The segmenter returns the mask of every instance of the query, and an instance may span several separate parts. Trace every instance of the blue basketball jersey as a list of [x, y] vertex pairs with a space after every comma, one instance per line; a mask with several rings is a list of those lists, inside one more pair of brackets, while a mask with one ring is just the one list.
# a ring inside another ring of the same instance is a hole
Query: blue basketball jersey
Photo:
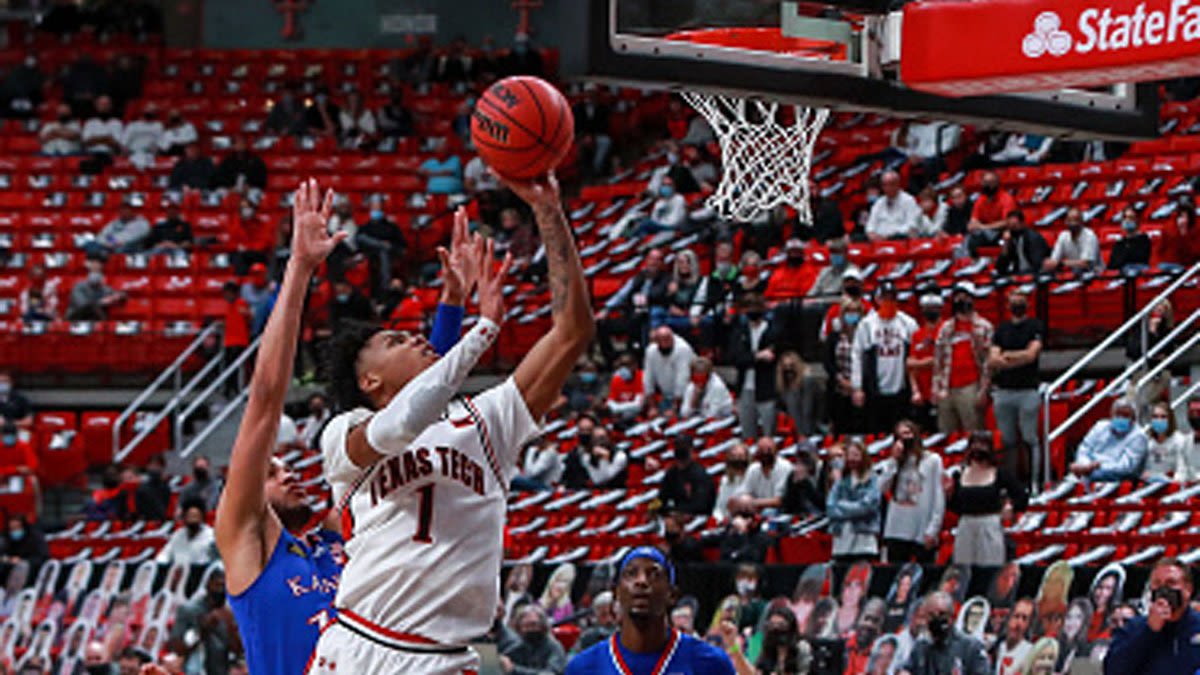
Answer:
[[671, 639], [663, 651], [656, 653], [637, 653], [626, 650], [620, 643], [619, 633], [579, 653], [567, 666], [565, 675], [734, 675], [735, 671], [729, 657], [720, 649], [699, 639], [672, 630]]
[[311, 545], [284, 530], [267, 564], [253, 584], [239, 595], [228, 597], [244, 644], [248, 671], [257, 675], [298, 675], [305, 671], [322, 629], [332, 618], [332, 603], [342, 568], [341, 535], [323, 530], [311, 537]]

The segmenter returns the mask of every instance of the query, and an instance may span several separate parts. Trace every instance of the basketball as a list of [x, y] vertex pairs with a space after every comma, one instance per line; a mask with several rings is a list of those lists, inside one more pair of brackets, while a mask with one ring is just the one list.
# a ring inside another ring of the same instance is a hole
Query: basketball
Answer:
[[569, 151], [574, 135], [574, 119], [568, 102], [558, 89], [540, 78], [529, 76], [514, 76], [499, 81], [492, 85], [477, 102], [471, 121], [471, 133], [474, 144], [481, 158], [499, 174], [512, 179], [526, 179], [542, 175], [557, 167]]

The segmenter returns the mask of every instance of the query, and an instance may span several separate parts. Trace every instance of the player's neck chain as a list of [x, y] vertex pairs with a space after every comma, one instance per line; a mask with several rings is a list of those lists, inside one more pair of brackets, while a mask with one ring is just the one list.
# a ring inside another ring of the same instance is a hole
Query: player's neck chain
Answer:
[[[651, 674], [652, 675], [660, 675], [665, 672], [668, 665], [672, 659], [680, 641], [680, 634], [672, 627], [669, 634], [669, 640]], [[616, 670], [623, 675], [633, 675], [631, 670], [622, 657], [618, 641], [619, 637], [619, 632], [610, 636], [609, 645], [610, 657]]]

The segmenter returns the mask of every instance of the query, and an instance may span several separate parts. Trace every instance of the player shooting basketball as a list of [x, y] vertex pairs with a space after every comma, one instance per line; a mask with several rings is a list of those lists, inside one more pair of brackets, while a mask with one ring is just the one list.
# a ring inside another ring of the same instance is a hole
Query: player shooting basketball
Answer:
[[410, 383], [437, 393], [456, 385], [495, 337], [504, 312], [499, 290], [503, 274], [480, 278], [480, 320], [449, 355], [436, 364], [424, 351], [376, 330], [358, 330], [338, 336], [333, 374], [342, 403], [354, 402], [362, 406], [331, 421], [321, 438], [327, 477], [352, 531], [346, 549], [349, 558], [336, 599], [337, 622], [322, 635], [312, 664], [316, 673], [464, 673], [478, 668], [478, 657], [466, 644], [489, 629], [498, 600], [507, 489], [521, 447], [538, 432], [538, 421], [551, 409], [576, 360], [587, 349], [595, 329], [579, 257], [561, 205], [557, 181], [551, 176], [528, 182], [502, 181], [532, 207], [546, 252], [551, 297], [552, 327], [528, 352], [509, 379], [475, 398], [464, 398], [435, 410], [415, 401], [406, 406], [423, 419], [432, 412], [441, 418], [410, 440], [393, 408], [403, 404]]
[[[327, 233], [331, 194], [326, 195], [323, 206], [314, 180], [300, 186], [294, 196], [292, 251], [274, 309], [267, 323], [250, 388], [250, 397], [231, 457], [228, 481], [217, 509], [216, 540], [226, 567], [227, 585], [251, 673], [292, 675], [303, 671], [315, 646], [320, 628], [326, 623], [342, 564], [335, 552], [342, 538], [328, 529], [315, 534], [312, 541], [305, 540], [303, 529], [312, 515], [295, 475], [272, 455], [289, 381], [306, 291], [314, 271], [343, 237]], [[461, 324], [463, 299], [473, 283], [483, 252], [482, 239], [468, 237], [467, 216], [461, 210], [456, 216], [451, 251], [438, 250], [443, 260], [443, 289], [432, 336], [438, 352], [447, 351], [457, 338]]]

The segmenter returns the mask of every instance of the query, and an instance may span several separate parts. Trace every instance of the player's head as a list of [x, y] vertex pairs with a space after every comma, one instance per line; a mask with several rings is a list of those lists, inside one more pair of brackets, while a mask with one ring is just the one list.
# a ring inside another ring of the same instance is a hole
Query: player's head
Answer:
[[665, 621], [668, 614], [676, 599], [674, 568], [660, 550], [648, 546], [640, 546], [627, 553], [619, 566], [615, 594], [622, 621], [627, 619], [635, 624], [647, 624], [653, 621]]
[[297, 530], [304, 527], [313, 512], [306, 500], [304, 491], [299, 482], [299, 476], [281, 460], [273, 457], [271, 461], [264, 489], [267, 501], [285, 528], [289, 530]]
[[359, 407], [377, 409], [383, 406], [410, 381], [436, 361], [438, 356], [423, 337], [403, 331], [387, 331], [368, 323], [347, 321], [340, 324], [334, 338], [331, 353], [332, 392], [339, 406], [344, 410]]

